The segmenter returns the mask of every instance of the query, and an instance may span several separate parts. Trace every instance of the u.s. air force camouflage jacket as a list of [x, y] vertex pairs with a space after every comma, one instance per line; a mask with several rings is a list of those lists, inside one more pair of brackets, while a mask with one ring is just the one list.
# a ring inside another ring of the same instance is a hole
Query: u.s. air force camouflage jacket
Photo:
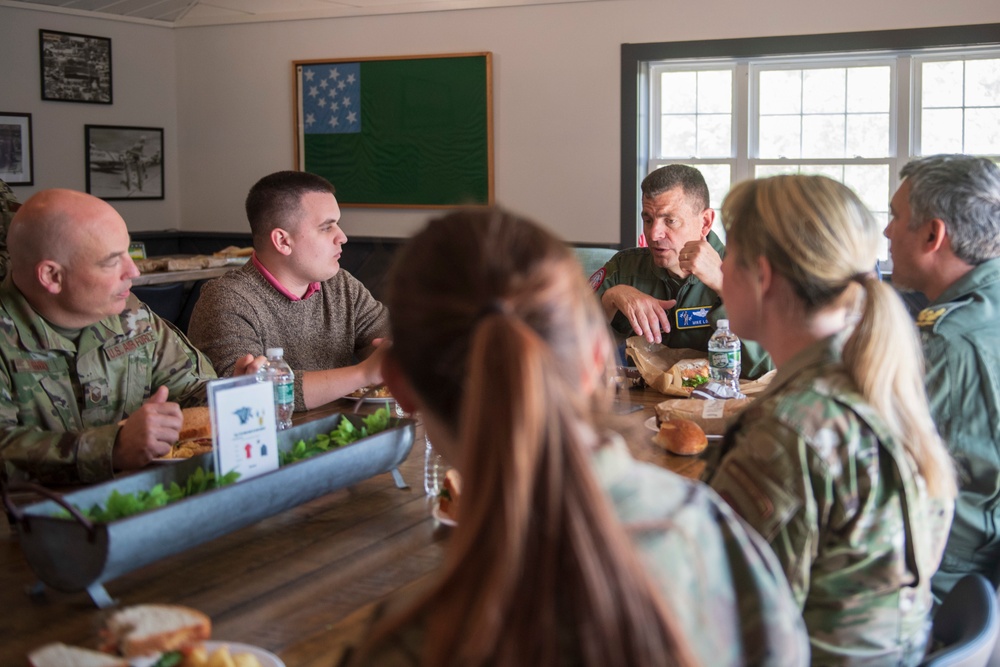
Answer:
[[939, 563], [951, 518], [952, 502], [929, 498], [924, 483], [901, 446], [888, 435], [882, 420], [862, 398], [839, 360], [840, 343], [833, 337], [808, 347], [780, 369], [768, 392], [749, 406], [728, 432], [718, 459], [709, 462], [705, 478], [769, 543], [782, 563], [809, 630], [814, 665], [916, 665], [923, 657], [928, 639], [932, 601], [929, 581]]
[[131, 294], [121, 315], [108, 317], [67, 337], [35, 313], [8, 276], [0, 285], [0, 455], [8, 475], [53, 483], [98, 481], [112, 477], [112, 452], [119, 428], [118, 422], [136, 411], [158, 386], [168, 386], [170, 400], [185, 406], [204, 403], [206, 382], [216, 376], [208, 360], [190, 345], [184, 337]]
[[[692, 274], [683, 280], [674, 276], [654, 263], [648, 248], [630, 248], [617, 253], [590, 279], [599, 298], [611, 287], [627, 285], [660, 300], [676, 299], [677, 303], [667, 312], [672, 330], [664, 337], [663, 344], [671, 348], [685, 348], [707, 351], [708, 340], [714, 332], [718, 320], [727, 318], [720, 296]], [[742, 347], [741, 377], [755, 379], [774, 368], [770, 357], [759, 344], [744, 339]], [[611, 328], [620, 336], [634, 335], [632, 328], [624, 315], [618, 311], [612, 319]], [[725, 247], [714, 231], [707, 235], [708, 242], [722, 257], [725, 253]]]
[[1000, 585], [1000, 445], [1000, 259], [993, 259], [979, 265], [956, 282], [919, 314], [917, 319], [926, 363], [926, 385], [933, 418], [955, 461], [959, 479], [960, 492], [956, 504], [954, 521], [941, 566], [933, 581], [934, 595], [942, 598], [965, 573], [978, 572]]

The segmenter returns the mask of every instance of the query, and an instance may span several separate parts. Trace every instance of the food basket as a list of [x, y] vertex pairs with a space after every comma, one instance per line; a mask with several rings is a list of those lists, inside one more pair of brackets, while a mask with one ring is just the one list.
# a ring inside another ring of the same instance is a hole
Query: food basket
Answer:
[[[182, 483], [200, 467], [212, 471], [213, 457], [205, 454], [175, 464], [149, 467], [138, 473], [76, 491], [22, 508], [16, 507], [4, 493], [4, 502], [27, 560], [42, 583], [64, 592], [87, 591], [99, 608], [113, 604], [102, 583], [160, 559], [188, 549], [334, 491], [382, 473], [391, 472], [399, 489], [407, 486], [397, 469], [411, 451], [415, 429], [413, 420], [392, 418], [388, 429], [345, 446], [283, 467], [257, 477], [195, 495], [164, 506], [108, 523], [93, 523], [71, 508], [74, 518], [66, 518], [65, 510], [75, 506], [87, 508], [105, 502], [114, 489], [123, 494], [149, 490], [157, 484]], [[361, 416], [336, 414], [278, 432], [278, 450], [288, 451], [298, 442], [333, 430], [341, 419], [348, 419], [360, 428]]]

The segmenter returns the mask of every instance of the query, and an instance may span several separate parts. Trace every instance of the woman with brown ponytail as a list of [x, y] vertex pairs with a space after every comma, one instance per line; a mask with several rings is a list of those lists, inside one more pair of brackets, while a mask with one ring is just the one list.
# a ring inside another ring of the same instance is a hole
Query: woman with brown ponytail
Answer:
[[881, 230], [859, 199], [846, 186], [821, 176], [782, 176], [737, 184], [722, 205], [727, 234], [723, 297], [734, 333], [762, 343], [779, 370], [768, 390], [743, 413], [726, 436], [719, 465], [709, 464], [706, 480], [771, 544], [785, 570], [809, 629], [814, 664], [914, 665], [920, 662], [927, 644], [931, 606], [930, 578], [937, 568], [948, 532], [956, 489], [952, 463], [932, 424], [924, 389], [920, 350], [912, 322], [894, 291], [872, 274]]
[[610, 405], [606, 367], [613, 354], [603, 317], [571, 250], [537, 225], [498, 209], [457, 212], [431, 222], [400, 251], [390, 277], [388, 296], [394, 344], [384, 362], [384, 377], [403, 408], [420, 412], [431, 440], [462, 474], [463, 493], [459, 524], [451, 536], [443, 569], [428, 589], [384, 608], [354, 663], [363, 665], [494, 666], [576, 665], [646, 667], [665, 665], [800, 665], [808, 663], [807, 642], [799, 613], [771, 551], [708, 487], [632, 460], [622, 440], [596, 425]]

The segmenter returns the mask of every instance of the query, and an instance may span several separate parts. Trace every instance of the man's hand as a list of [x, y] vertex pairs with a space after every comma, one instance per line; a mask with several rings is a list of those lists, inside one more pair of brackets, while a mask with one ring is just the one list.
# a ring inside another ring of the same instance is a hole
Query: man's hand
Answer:
[[251, 354], [248, 354], [237, 360], [234, 367], [233, 376], [238, 376], [256, 374], [262, 365], [267, 361], [266, 357], [262, 355], [255, 357]]
[[383, 338], [377, 338], [372, 341], [368, 356], [362, 361], [358, 365], [364, 375], [365, 381], [363, 386], [368, 386], [383, 383], [382, 368], [382, 362], [386, 353], [391, 346], [391, 342], [387, 339]]
[[120, 429], [114, 446], [112, 458], [113, 466], [116, 470], [130, 470], [144, 466], [151, 460], [166, 454], [177, 440], [183, 421], [180, 407], [177, 403], [167, 402], [168, 388], [162, 385], [139, 409], [128, 418]]
[[676, 300], [658, 300], [630, 286], [618, 285], [607, 290], [602, 296], [602, 304], [609, 321], [613, 318], [615, 311], [621, 312], [628, 320], [635, 334], [642, 336], [650, 343], [662, 343], [662, 334], [669, 332], [671, 328], [667, 311], [676, 304]]
[[699, 240], [687, 242], [681, 249], [679, 253], [679, 267], [686, 276], [692, 274], [717, 294], [721, 292], [723, 280], [721, 267], [722, 259], [718, 253], [705, 238]]

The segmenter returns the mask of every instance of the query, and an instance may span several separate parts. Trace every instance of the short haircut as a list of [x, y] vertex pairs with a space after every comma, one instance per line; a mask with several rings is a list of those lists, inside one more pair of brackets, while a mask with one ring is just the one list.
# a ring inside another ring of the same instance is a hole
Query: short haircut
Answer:
[[708, 187], [702, 174], [698, 169], [683, 164], [673, 164], [656, 169], [645, 177], [641, 184], [642, 197], [651, 199], [678, 186], [682, 188], [686, 196], [702, 210], [710, 208], [710, 199]]
[[251, 188], [245, 202], [245, 208], [251, 231], [255, 248], [263, 247], [270, 235], [271, 231], [277, 228], [289, 229], [295, 226], [302, 196], [311, 192], [335, 194], [335, 187], [323, 177], [311, 173], [296, 171], [278, 171], [262, 178]]
[[915, 229], [930, 219], [940, 219], [944, 222], [953, 251], [958, 258], [973, 266], [1000, 256], [1000, 168], [989, 159], [965, 155], [935, 155], [908, 162], [899, 173], [910, 185], [909, 203], [911, 210], [910, 228]]

